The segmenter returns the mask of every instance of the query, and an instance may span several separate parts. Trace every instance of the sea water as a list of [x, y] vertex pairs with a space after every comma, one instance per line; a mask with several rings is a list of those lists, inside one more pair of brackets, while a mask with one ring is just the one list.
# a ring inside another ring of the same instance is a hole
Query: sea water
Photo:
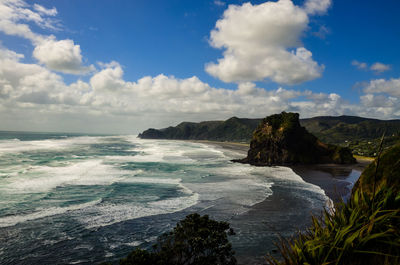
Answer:
[[183, 141], [143, 140], [133, 136], [93, 136], [73, 134], [59, 134], [0, 132], [0, 264], [94, 264], [104, 261], [118, 261], [136, 247], [148, 248], [155, 243], [157, 236], [172, 229], [178, 221], [193, 212], [210, 215], [214, 219], [230, 222], [237, 234], [230, 238], [240, 263], [262, 263], [265, 253], [274, 250], [273, 242], [280, 236], [286, 236], [308, 225], [310, 213], [322, 210], [328, 199], [319, 187], [305, 182], [288, 167], [257, 167], [229, 162], [244, 155], [236, 151], [223, 149], [215, 145]]

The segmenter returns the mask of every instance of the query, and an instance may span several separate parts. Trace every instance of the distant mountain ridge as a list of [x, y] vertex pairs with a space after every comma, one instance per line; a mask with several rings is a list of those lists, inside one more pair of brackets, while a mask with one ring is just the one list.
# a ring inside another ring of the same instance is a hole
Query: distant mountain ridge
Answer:
[[365, 118], [354, 116], [340, 116], [336, 117], [330, 116], [320, 116], [318, 117], [310, 118], [301, 120], [301, 125], [321, 139], [325, 141], [342, 141], [354, 139], [374, 139], [380, 137], [385, 132], [388, 137], [400, 134], [400, 120], [384, 120]]
[[378, 148], [381, 136], [385, 133], [384, 149], [387, 149], [400, 141], [400, 120], [384, 120], [365, 118], [354, 116], [340, 116], [336, 117], [326, 116], [322, 116], [301, 120], [301, 125], [316, 136], [322, 141], [329, 144], [333, 144], [348, 147], [352, 150], [353, 154], [364, 156], [374, 157]]
[[[304, 119], [300, 119], [300, 124], [322, 141], [326, 143], [349, 147], [356, 154], [369, 156], [373, 156], [379, 142], [381, 136], [386, 130], [386, 137], [385, 146], [390, 146], [400, 140], [400, 120], [383, 120], [343, 115], [345, 116], [321, 116]], [[250, 119], [233, 117], [225, 121], [205, 121], [197, 123], [191, 122], [183, 122], [176, 126], [162, 129], [148, 129], [138, 136], [143, 139], [166, 139], [189, 140], [208, 140], [223, 141], [250, 142], [254, 131], [263, 119]]]

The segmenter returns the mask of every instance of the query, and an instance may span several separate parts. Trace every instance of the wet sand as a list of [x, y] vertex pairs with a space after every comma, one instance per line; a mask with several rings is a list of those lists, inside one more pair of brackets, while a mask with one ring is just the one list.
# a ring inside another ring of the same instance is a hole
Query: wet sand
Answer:
[[291, 166], [292, 170], [298, 175], [302, 177], [304, 181], [311, 183], [320, 187], [324, 190], [327, 196], [334, 202], [340, 202], [342, 199], [347, 200], [351, 193], [352, 188], [364, 169], [373, 161], [369, 159], [357, 159], [357, 163], [348, 165], [334, 164], [301, 165]]

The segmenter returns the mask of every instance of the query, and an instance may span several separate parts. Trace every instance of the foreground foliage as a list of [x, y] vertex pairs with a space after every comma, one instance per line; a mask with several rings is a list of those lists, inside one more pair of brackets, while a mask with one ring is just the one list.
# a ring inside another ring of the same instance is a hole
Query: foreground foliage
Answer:
[[228, 239], [228, 235], [233, 235], [234, 233], [228, 222], [220, 222], [210, 219], [207, 215], [201, 216], [198, 214], [191, 214], [177, 224], [173, 231], [164, 234], [158, 238], [157, 243], [153, 246], [153, 251], [149, 251], [141, 249], [137, 249], [132, 252], [125, 258], [120, 261], [120, 265], [209, 265], [213, 264], [218, 265], [235, 265], [236, 261], [232, 247]]
[[391, 187], [395, 191], [400, 192], [400, 143], [393, 146], [389, 149], [384, 152], [379, 158], [379, 167], [378, 164], [378, 159], [369, 165], [362, 173], [359, 179], [354, 186], [353, 190], [361, 189], [362, 191], [371, 195], [374, 189], [375, 185], [377, 190], [383, 187]]
[[381, 188], [376, 194], [374, 198], [365, 193], [355, 190], [352, 197], [348, 203], [343, 203], [336, 205], [334, 211], [325, 210], [323, 217], [319, 218], [313, 217], [313, 222], [311, 228], [291, 240], [286, 241], [282, 240], [278, 247], [282, 256], [283, 260], [279, 260], [271, 256], [267, 258], [269, 264], [278, 265], [287, 264], [285, 265], [304, 264], [314, 265], [343, 264], [359, 265], [380, 264], [400, 264], [400, 193], [391, 190], [386, 188]]

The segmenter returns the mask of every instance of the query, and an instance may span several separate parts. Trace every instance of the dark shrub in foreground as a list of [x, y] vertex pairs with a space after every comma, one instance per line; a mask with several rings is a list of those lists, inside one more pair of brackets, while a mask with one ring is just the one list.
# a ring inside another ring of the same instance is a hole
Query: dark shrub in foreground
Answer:
[[228, 222], [220, 222], [209, 219], [208, 215], [202, 216], [198, 214], [191, 214], [177, 224], [173, 231], [164, 234], [158, 238], [157, 242], [154, 246], [152, 251], [137, 249], [132, 252], [125, 258], [120, 261], [120, 265], [215, 265], [233, 265], [237, 263], [234, 257], [234, 252], [231, 245], [228, 240], [228, 235], [233, 235], [234, 233]]

